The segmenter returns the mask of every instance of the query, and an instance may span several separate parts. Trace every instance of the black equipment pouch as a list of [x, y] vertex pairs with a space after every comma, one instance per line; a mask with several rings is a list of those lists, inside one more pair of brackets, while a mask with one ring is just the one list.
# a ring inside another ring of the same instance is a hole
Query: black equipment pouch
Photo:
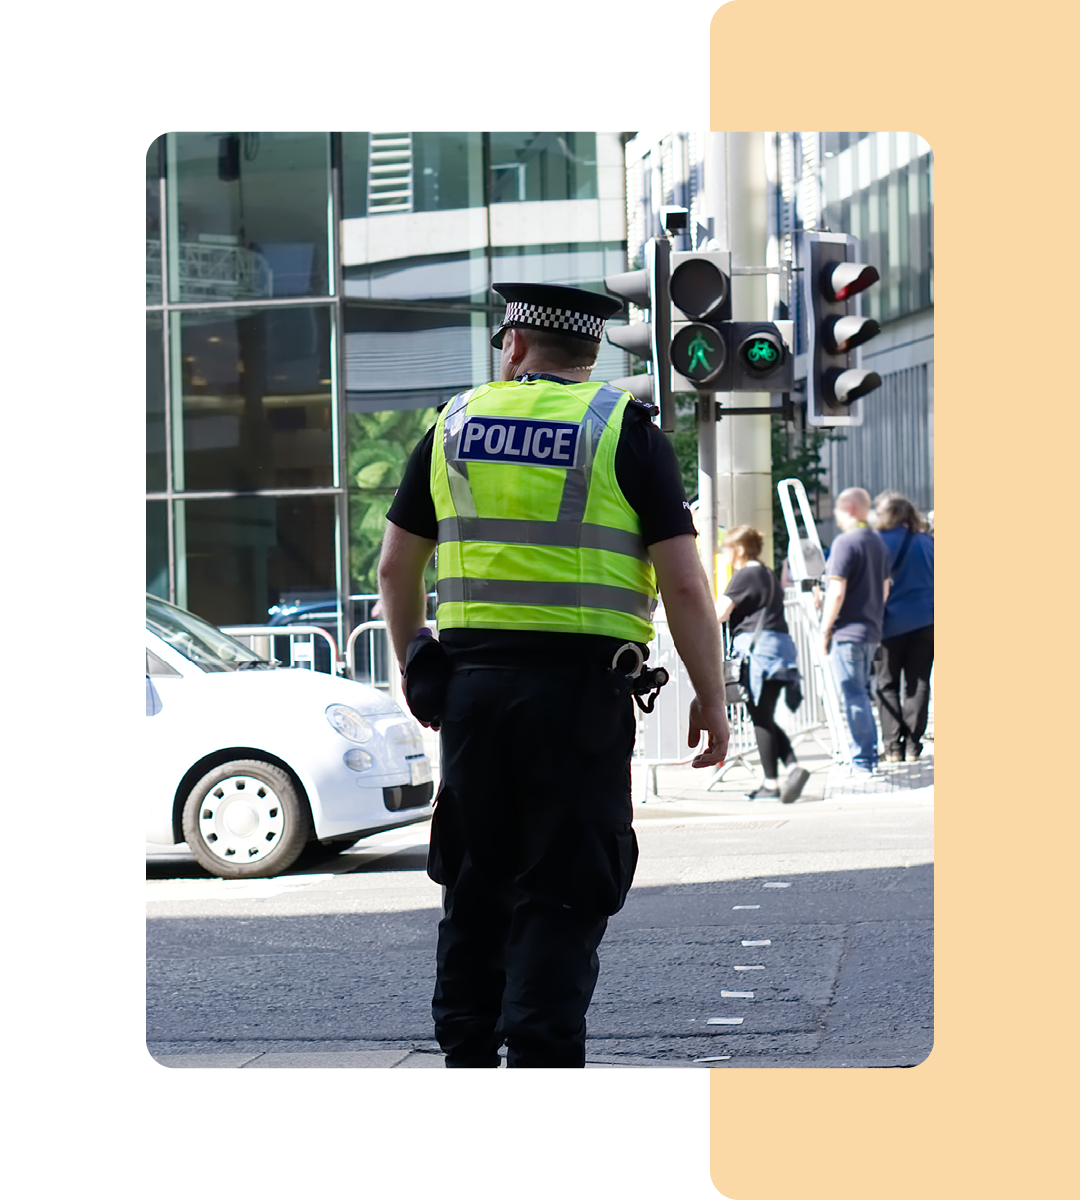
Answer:
[[438, 729], [453, 666], [441, 643], [426, 630], [408, 643], [403, 679], [403, 689], [407, 705], [416, 718], [434, 729]]

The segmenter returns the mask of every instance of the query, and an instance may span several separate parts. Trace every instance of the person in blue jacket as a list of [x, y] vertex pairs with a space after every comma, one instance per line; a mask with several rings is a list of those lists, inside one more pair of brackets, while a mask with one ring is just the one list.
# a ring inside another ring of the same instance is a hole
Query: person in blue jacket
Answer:
[[891, 583], [884, 615], [881, 656], [876, 664], [876, 687], [886, 762], [917, 761], [920, 756], [927, 723], [930, 695], [930, 677], [934, 654], [934, 539], [927, 531], [928, 523], [912, 502], [897, 491], [883, 491], [875, 500], [875, 527], [888, 547]]

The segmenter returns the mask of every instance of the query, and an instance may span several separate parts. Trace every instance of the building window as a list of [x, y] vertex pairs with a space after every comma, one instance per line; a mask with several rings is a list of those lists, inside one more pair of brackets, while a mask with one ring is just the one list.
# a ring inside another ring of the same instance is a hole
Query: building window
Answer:
[[163, 599], [169, 600], [169, 563], [167, 502], [163, 500], [146, 501], [146, 591]]
[[159, 312], [147, 312], [146, 343], [146, 491], [161, 492], [167, 489], [166, 448], [167, 427], [166, 416], [165, 354], [163, 343], [163, 315]]
[[596, 133], [490, 133], [490, 196], [492, 204], [528, 201], [593, 199], [597, 197]]
[[329, 186], [329, 134], [273, 133], [174, 133], [167, 135], [169, 194], [169, 291], [172, 301], [195, 302], [325, 295], [330, 293], [328, 200]]
[[320, 601], [336, 595], [337, 579], [335, 549], [336, 501], [332, 495], [276, 497], [262, 496], [199, 500], [186, 499], [175, 502], [179, 573], [178, 602], [215, 624], [266, 623], [272, 606], [293, 605], [310, 600]]
[[311, 306], [239, 310], [184, 311], [172, 314], [178, 361], [173, 367], [173, 389], [182, 391], [182, 468], [174, 482], [175, 490], [245, 490], [331, 486], [334, 480], [331, 398], [331, 313], [329, 307]]

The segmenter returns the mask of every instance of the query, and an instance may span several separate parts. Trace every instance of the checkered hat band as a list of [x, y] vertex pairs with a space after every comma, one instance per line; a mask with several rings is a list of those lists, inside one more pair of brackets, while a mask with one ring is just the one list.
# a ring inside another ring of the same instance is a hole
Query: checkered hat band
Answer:
[[524, 325], [571, 333], [598, 341], [602, 339], [606, 319], [566, 309], [554, 308], [519, 302], [509, 302], [507, 306], [503, 324], [507, 325], [516, 323]]

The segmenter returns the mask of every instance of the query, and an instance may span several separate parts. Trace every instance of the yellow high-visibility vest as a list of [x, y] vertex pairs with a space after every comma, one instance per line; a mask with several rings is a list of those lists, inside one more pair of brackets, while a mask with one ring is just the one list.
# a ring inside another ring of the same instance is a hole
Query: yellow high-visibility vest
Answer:
[[540, 378], [524, 381], [490, 383], [455, 396], [440, 415], [433, 440], [431, 486], [438, 523], [437, 578], [437, 627], [513, 630], [606, 635], [645, 643], [653, 637], [651, 617], [657, 598], [655, 574], [641, 534], [639, 519], [618, 485], [613, 464], [629, 394], [606, 383], [561, 384]]

